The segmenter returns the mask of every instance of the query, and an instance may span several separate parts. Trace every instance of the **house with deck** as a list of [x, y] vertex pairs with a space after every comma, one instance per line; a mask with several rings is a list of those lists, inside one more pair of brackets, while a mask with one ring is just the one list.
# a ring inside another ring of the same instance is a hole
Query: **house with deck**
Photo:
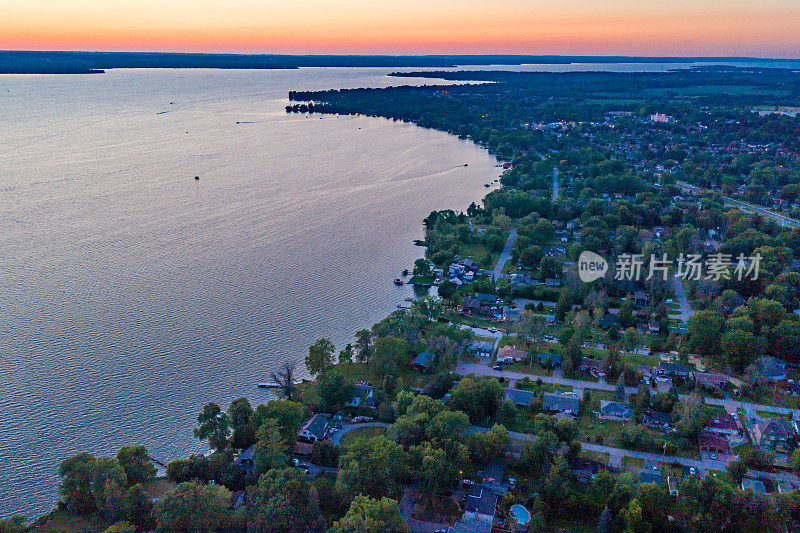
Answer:
[[313, 416], [305, 422], [298, 433], [298, 438], [310, 442], [315, 442], [323, 440], [325, 437], [329, 428], [328, 419], [325, 415], [318, 413]]
[[557, 393], [544, 393], [542, 410], [549, 413], [564, 413], [576, 416], [578, 415], [580, 408], [580, 400], [572, 394], [564, 394], [556, 392]]
[[600, 418], [608, 420], [621, 421], [629, 421], [633, 415], [633, 409], [627, 404], [620, 402], [605, 400], [601, 400]]

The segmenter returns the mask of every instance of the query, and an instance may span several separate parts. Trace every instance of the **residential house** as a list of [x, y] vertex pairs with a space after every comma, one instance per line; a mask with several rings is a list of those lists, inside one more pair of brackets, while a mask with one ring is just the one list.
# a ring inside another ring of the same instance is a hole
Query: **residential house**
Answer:
[[374, 400], [374, 390], [372, 386], [365, 382], [361, 382], [354, 385], [354, 395], [350, 402], [345, 405], [351, 407], [360, 407], [373, 408], [375, 407]]
[[649, 470], [642, 470], [639, 475], [639, 479], [638, 484], [652, 483], [653, 484], [660, 485], [662, 482], [662, 477], [661, 473]]
[[486, 464], [483, 470], [483, 484], [491, 490], [498, 492], [503, 492], [507, 491], [507, 486], [502, 485], [505, 472], [505, 464], [496, 461], [494, 461]]
[[654, 334], [655, 334], [659, 333], [661, 328], [661, 324], [657, 321], [654, 320], [649, 322], [648, 327], [648, 332]]
[[497, 355], [496, 359], [498, 363], [513, 362], [518, 362], [528, 358], [528, 352], [517, 350], [513, 345], [508, 345], [499, 349]]
[[727, 384], [729, 379], [729, 376], [719, 373], [694, 372], [695, 381], [697, 385], [702, 385], [709, 388], [715, 388], [723, 390]]
[[641, 290], [637, 290], [634, 294], [633, 301], [634, 305], [641, 307], [646, 307], [649, 302], [649, 295], [645, 291]]
[[731, 454], [731, 449], [729, 441], [726, 439], [713, 434], [703, 433], [698, 438], [698, 443], [700, 451], [703, 452], [727, 454]]
[[678, 484], [678, 479], [674, 476], [667, 476], [667, 483], [668, 489], [670, 496], [677, 498], [679, 495]]
[[792, 422], [782, 417], [775, 417], [760, 420], [752, 427], [752, 433], [755, 441], [761, 446], [776, 449], [789, 450], [793, 444], [796, 436], [796, 430]]
[[580, 370], [590, 372], [594, 376], [599, 378], [605, 375], [604, 365], [605, 365], [604, 361], [597, 359], [585, 358], [585, 357], [581, 359], [581, 363], [579, 367]]
[[464, 521], [484, 524], [488, 525], [487, 532], [491, 530], [491, 526], [493, 522], [498, 498], [497, 494], [489, 488], [482, 484], [480, 485], [474, 485], [466, 497], [465, 510], [462, 517]]
[[543, 396], [543, 411], [550, 413], [554, 413], [558, 412], [576, 415], [579, 413], [580, 405], [580, 400], [572, 394], [563, 394], [556, 392], [558, 393], [545, 393]]
[[547, 368], [553, 368], [561, 365], [562, 361], [561, 356], [558, 354], [550, 352], [544, 352], [538, 354], [537, 358], [538, 362], [542, 367]]
[[255, 445], [251, 445], [251, 446], [241, 451], [239, 455], [236, 460], [236, 464], [238, 465], [240, 469], [246, 472], [252, 471], [254, 467]]
[[502, 313], [502, 320], [509, 322], [517, 320], [520, 318], [520, 309], [515, 307], [503, 306]]
[[729, 413], [725, 412], [716, 414], [708, 419], [704, 431], [708, 433], [724, 438], [738, 437], [744, 434], [743, 428], [738, 417]]
[[535, 392], [521, 389], [510, 388], [506, 388], [506, 398], [511, 401], [518, 406], [531, 406], [535, 397]]
[[561, 280], [557, 278], [546, 278], [545, 281], [545, 285], [547, 286], [556, 287], [561, 285]]
[[611, 313], [606, 313], [598, 322], [598, 326], [602, 329], [607, 330], [614, 326], [620, 327], [620, 322], [618, 318], [615, 314]]
[[633, 415], [633, 410], [630, 406], [620, 402], [604, 400], [601, 400], [600, 418], [609, 420], [626, 421], [630, 420]]
[[659, 377], [666, 378], [680, 378], [686, 380], [689, 375], [689, 371], [687, 365], [661, 361], [654, 370], [654, 374]]
[[497, 305], [497, 296], [492, 294], [481, 293], [475, 292], [474, 297], [483, 305]]
[[755, 364], [756, 375], [768, 381], [782, 381], [786, 379], [787, 375], [785, 362], [773, 357], [766, 356], [758, 359]]
[[494, 353], [494, 343], [489, 341], [483, 341], [475, 340], [477, 341], [472, 341], [468, 348], [468, 352], [472, 355], [478, 357], [491, 357]]
[[419, 371], [425, 372], [430, 368], [434, 361], [436, 357], [434, 353], [428, 352], [420, 352], [414, 359], [411, 364], [412, 368]]
[[299, 438], [309, 442], [316, 442], [324, 439], [329, 426], [327, 416], [318, 413], [313, 416], [304, 423], [298, 434]]
[[671, 428], [672, 424], [672, 417], [671, 413], [661, 412], [662, 411], [651, 410], [645, 417], [645, 421], [648, 426], [661, 429], [667, 429]]
[[754, 492], [766, 495], [767, 493], [766, 487], [763, 481], [755, 479], [749, 478], [742, 478], [741, 489], [744, 490], [750, 490]]

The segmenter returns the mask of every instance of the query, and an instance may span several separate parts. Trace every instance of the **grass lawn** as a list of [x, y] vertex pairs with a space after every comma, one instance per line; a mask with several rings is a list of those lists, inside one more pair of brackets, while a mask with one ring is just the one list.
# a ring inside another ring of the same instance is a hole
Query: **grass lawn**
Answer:
[[340, 440], [340, 446], [346, 446], [354, 442], [359, 439], [367, 439], [385, 434], [386, 428], [366, 426], [368, 427], [357, 428], [343, 435]]
[[516, 388], [519, 389], [535, 391], [537, 394], [541, 392], [546, 392], [550, 393], [558, 391], [563, 392], [573, 392], [573, 387], [569, 385], [565, 385], [554, 383], [548, 383], [544, 382], [539, 385], [535, 380], [524, 380], [516, 380]]
[[630, 364], [635, 364], [653, 367], [657, 366], [661, 360], [659, 358], [654, 356], [648, 355], [644, 355], [632, 353], [625, 352], [621, 354], [623, 360]]
[[527, 362], [512, 362], [503, 365], [504, 370], [538, 376], [552, 376], [552, 371], [541, 366], [536, 362], [531, 363]]
[[622, 470], [629, 470], [635, 468], [644, 468], [644, 459], [637, 457], [622, 457]]
[[[596, 444], [598, 436], [602, 436], [602, 445], [625, 448], [622, 444], [621, 439], [623, 429], [636, 427], [633, 422], [620, 422], [600, 419], [593, 414], [587, 413], [580, 417], [578, 421], [581, 432], [581, 440]], [[643, 426], [651, 441], [661, 445], [666, 441], [674, 445], [678, 451], [676, 455], [695, 459], [699, 458], [699, 452], [695, 444], [674, 433], [665, 433]], [[651, 453], [661, 453], [659, 449], [641, 450]]]
[[767, 411], [755, 410], [756, 415], [762, 418], [770, 418], [779, 417], [784, 418], [791, 421], [791, 415], [784, 413], [778, 413]]
[[590, 450], [581, 449], [580, 456], [596, 461], [603, 464], [608, 464], [609, 457], [609, 453], [598, 452]]

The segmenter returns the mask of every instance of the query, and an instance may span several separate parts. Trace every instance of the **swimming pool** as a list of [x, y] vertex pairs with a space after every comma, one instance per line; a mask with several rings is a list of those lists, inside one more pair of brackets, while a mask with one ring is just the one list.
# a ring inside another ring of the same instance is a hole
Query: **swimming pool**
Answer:
[[530, 523], [531, 516], [530, 511], [525, 507], [519, 504], [513, 504], [510, 509], [510, 515], [518, 524], [522, 525]]

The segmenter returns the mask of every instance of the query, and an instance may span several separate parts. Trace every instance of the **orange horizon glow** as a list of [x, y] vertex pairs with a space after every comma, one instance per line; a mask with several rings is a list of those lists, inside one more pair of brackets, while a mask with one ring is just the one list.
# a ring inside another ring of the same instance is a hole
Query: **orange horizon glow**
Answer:
[[655, 0], [645, 5], [627, 0], [611, 0], [603, 3], [575, 0], [556, 5], [534, 0], [495, 0], [491, 3], [472, 0], [408, 0], [400, 4], [379, 4], [362, 0], [308, 0], [296, 9], [281, 1], [236, 0], [226, 3], [208, 0], [138, 0], [74, 0], [68, 4], [59, 0], [33, 0], [26, 2], [0, 0], [3, 23], [0, 27], [0, 50], [77, 50], [278, 53], [386, 54], [489, 53], [585, 55], [634, 55], [800, 57], [800, 3], [795, 0], [764, 0], [757, 4], [742, 0], [674, 0], [668, 4]]

